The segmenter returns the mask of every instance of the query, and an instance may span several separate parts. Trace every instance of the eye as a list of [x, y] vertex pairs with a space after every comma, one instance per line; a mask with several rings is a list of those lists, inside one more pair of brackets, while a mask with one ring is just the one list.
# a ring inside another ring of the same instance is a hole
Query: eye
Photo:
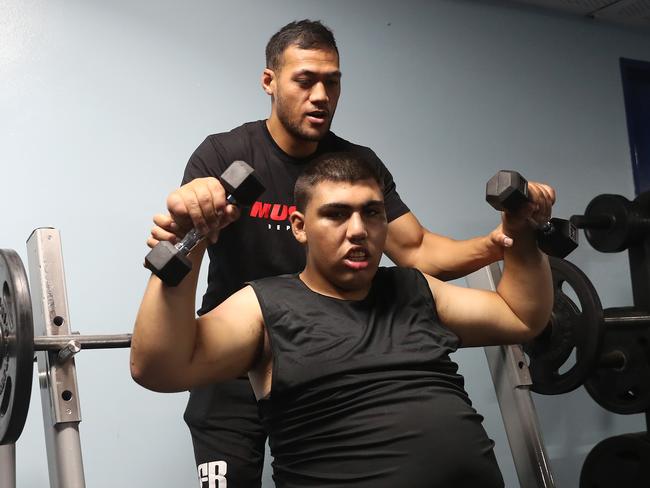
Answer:
[[364, 213], [368, 217], [373, 218], [377, 217], [377, 218], [381, 217], [382, 219], [384, 215], [384, 211], [382, 208], [376, 207], [371, 207], [366, 209]]
[[300, 77], [302, 78], [298, 78], [295, 80], [297, 84], [301, 87], [306, 88], [312, 85], [312, 81], [310, 78]]
[[348, 218], [348, 212], [344, 210], [336, 209], [330, 209], [324, 213], [325, 218], [336, 221], [340, 221], [344, 220]]

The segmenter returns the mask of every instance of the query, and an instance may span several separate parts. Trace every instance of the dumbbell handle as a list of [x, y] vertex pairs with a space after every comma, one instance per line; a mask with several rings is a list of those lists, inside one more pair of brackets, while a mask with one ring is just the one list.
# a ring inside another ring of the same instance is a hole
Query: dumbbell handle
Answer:
[[[192, 228], [183, 238], [183, 239], [174, 246], [183, 255], [187, 255], [204, 237], [196, 228]], [[229, 204], [237, 204], [235, 199], [232, 195], [228, 195], [227, 199], [226, 199]]]

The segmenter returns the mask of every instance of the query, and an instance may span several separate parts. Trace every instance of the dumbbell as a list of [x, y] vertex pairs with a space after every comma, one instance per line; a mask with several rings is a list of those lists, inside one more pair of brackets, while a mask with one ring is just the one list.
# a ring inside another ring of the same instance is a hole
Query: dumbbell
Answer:
[[[188, 253], [205, 237], [194, 227], [185, 235], [181, 241], [174, 245], [167, 241], [161, 241], [145, 256], [145, 267], [150, 270], [168, 286], [177, 286], [192, 268], [191, 262], [187, 257]], [[254, 174], [254, 170], [244, 161], [234, 161], [222, 174], [219, 179], [227, 194], [227, 201], [232, 204], [251, 205], [264, 192], [265, 188]]]
[[[501, 170], [486, 183], [486, 199], [489, 204], [499, 211], [516, 211], [520, 206], [529, 201], [528, 194], [528, 182], [522, 175], [515, 171], [509, 170]], [[537, 225], [537, 239], [539, 248], [548, 255], [564, 258], [578, 246], [578, 233], [576, 228], [568, 219], [553, 218], [541, 226]]]

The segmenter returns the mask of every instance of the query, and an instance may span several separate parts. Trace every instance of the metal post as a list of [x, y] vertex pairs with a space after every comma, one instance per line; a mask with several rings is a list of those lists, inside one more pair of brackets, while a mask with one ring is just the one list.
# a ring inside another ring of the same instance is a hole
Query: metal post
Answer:
[[[555, 486], [539, 425], [535, 407], [530, 392], [531, 378], [522, 348], [518, 346], [493, 346], [484, 348], [495, 389], [501, 413], [521, 488], [554, 488]], [[470, 288], [494, 290], [501, 276], [499, 265], [495, 263], [467, 276], [466, 280]]]
[[0, 488], [16, 488], [16, 475], [15, 444], [10, 444], [6, 445], [0, 445]]
[[[58, 353], [50, 351], [38, 351], [37, 355], [50, 483], [51, 488], [85, 488], [85, 483], [78, 426], [81, 419], [74, 357], [62, 362], [57, 359]], [[35, 230], [27, 241], [28, 260], [30, 277], [35, 335], [52, 336], [71, 334], [61, 246], [59, 232], [51, 228], [41, 228]]]

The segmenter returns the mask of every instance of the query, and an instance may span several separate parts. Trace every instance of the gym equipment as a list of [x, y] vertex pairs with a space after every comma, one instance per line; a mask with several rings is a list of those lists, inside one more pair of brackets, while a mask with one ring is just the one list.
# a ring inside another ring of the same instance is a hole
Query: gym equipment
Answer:
[[647, 488], [650, 484], [650, 440], [647, 432], [640, 432], [610, 437], [600, 442], [590, 451], [583, 465], [580, 476], [579, 488]]
[[608, 253], [621, 252], [640, 242], [650, 230], [650, 213], [648, 205], [650, 199], [648, 194], [641, 194], [632, 202], [621, 195], [607, 194], [601, 194], [592, 199], [586, 208], [584, 215], [574, 215], [569, 219], [578, 228], [584, 229], [586, 238], [593, 248], [601, 252]]
[[[519, 173], [512, 170], [501, 170], [486, 183], [486, 201], [498, 211], [515, 211], [523, 204], [528, 201], [528, 181]], [[552, 218], [541, 227], [535, 224], [538, 228], [538, 245], [541, 250], [550, 256], [565, 257], [573, 251], [578, 245], [578, 232], [572, 223], [564, 219]]]
[[22, 262], [16, 252], [11, 250], [0, 250], [0, 287], [2, 291], [0, 298], [0, 444], [14, 443], [21, 434], [26, 420], [31, 394], [33, 366], [33, 332], [32, 309], [27, 278]]
[[[31, 299], [25, 269], [17, 253], [12, 250], [0, 249], [0, 285], [3, 291], [0, 303], [0, 363], [2, 367], [0, 375], [0, 445], [15, 443], [22, 432], [29, 408], [31, 394], [34, 351], [50, 351], [56, 354], [56, 360], [62, 364], [82, 349], [129, 347], [131, 335], [78, 335], [34, 336]], [[52, 319], [55, 325], [64, 319], [58, 316]]]
[[[484, 348], [509, 444], [521, 488], [554, 488], [555, 486], [548, 456], [544, 445], [534, 403], [530, 391], [532, 381], [521, 345], [493, 346]], [[466, 276], [468, 287], [482, 289], [495, 290], [502, 273], [497, 262]]]
[[51, 488], [83, 488], [85, 483], [78, 426], [81, 418], [74, 357], [82, 348], [95, 349], [130, 347], [131, 334], [95, 335], [81, 335], [71, 332], [70, 327], [59, 233], [55, 229], [41, 228], [34, 231], [27, 242], [31, 289], [28, 284], [24, 266], [16, 253], [10, 250], [0, 250], [0, 352], [0, 469], [0, 487], [5, 488], [16, 488], [14, 443], [20, 436], [29, 408], [34, 355], [37, 359], [50, 483]]
[[[576, 266], [566, 260], [548, 256], [553, 278], [554, 294], [554, 303], [551, 318], [545, 330], [535, 339], [523, 345], [529, 359], [529, 367], [533, 383], [532, 390], [541, 394], [552, 395], [570, 392], [582, 385], [596, 365], [599, 355], [604, 328], [603, 311], [597, 292], [585, 274]], [[571, 287], [578, 301], [577, 305], [564, 289], [564, 285]], [[571, 366], [572, 354], [575, 350], [575, 361]]]
[[[168, 241], [161, 241], [145, 256], [145, 267], [149, 269], [168, 286], [177, 286], [190, 271], [192, 266], [187, 256], [190, 252], [203, 238], [199, 231], [193, 227], [183, 238], [180, 242], [174, 245]], [[254, 170], [244, 161], [234, 161], [222, 174], [219, 179], [227, 194], [227, 201], [232, 204], [250, 205], [266, 190], [254, 174]]]
[[[554, 286], [554, 305], [550, 323], [541, 335], [523, 346], [529, 360], [533, 391], [542, 394], [552, 395], [570, 392], [583, 384], [594, 400], [609, 411], [622, 414], [642, 413], [650, 407], [650, 315], [635, 307], [614, 307], [603, 310], [597, 292], [588, 278], [578, 267], [563, 259], [549, 257]], [[573, 293], [564, 292], [564, 286], [569, 286]], [[578, 303], [574, 302], [570, 295], [576, 295]]]
[[598, 368], [594, 370], [585, 383], [586, 390], [595, 401], [604, 408], [617, 414], [630, 414], [646, 412], [650, 407], [650, 316], [641, 314], [630, 306], [625, 308], [608, 309], [605, 319], [606, 327], [601, 358]]

